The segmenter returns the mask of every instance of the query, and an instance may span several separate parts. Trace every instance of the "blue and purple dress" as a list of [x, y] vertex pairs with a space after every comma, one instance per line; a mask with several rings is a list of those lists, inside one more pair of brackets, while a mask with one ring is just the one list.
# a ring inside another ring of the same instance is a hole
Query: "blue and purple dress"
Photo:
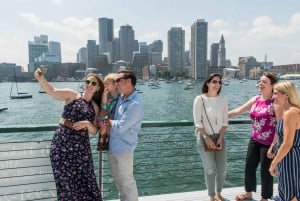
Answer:
[[[87, 130], [83, 130], [77, 131], [71, 128], [69, 128], [61, 124], [60, 123], [56, 130], [51, 144], [50, 155], [51, 163], [55, 180], [57, 192], [57, 197], [58, 201], [102, 201], [101, 194], [98, 188], [94, 171], [92, 155], [89, 138], [89, 134]], [[75, 122], [83, 120], [88, 120], [93, 122], [95, 117], [95, 113], [92, 101], [88, 102], [81, 97], [64, 106], [64, 110], [62, 116], [65, 119]]]

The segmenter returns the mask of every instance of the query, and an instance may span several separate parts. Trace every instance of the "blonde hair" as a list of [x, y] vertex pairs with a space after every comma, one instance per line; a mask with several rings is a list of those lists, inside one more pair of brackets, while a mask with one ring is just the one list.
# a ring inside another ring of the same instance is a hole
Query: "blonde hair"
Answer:
[[283, 94], [288, 94], [288, 101], [291, 105], [296, 107], [300, 109], [300, 97], [297, 89], [294, 83], [290, 81], [286, 81], [284, 82], [280, 82], [276, 84], [275, 83], [274, 89], [275, 89], [279, 92]]
[[104, 82], [110, 80], [114, 82], [114, 84], [117, 78], [117, 74], [115, 73], [109, 73], [109, 74], [105, 76], [104, 81]]

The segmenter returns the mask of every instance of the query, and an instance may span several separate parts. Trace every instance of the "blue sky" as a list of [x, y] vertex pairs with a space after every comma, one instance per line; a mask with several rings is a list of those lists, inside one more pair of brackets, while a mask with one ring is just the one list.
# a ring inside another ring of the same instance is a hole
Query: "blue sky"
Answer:
[[48, 35], [49, 41], [56, 41], [61, 43], [63, 62], [76, 62], [76, 53], [81, 47], [86, 46], [88, 38], [98, 42], [98, 17], [114, 18], [115, 37], [118, 37], [119, 26], [127, 24], [131, 25], [135, 32], [135, 38], [141, 42], [149, 43], [159, 39], [164, 42], [164, 56], [167, 56], [167, 32], [172, 27], [182, 27], [186, 33], [186, 51], [189, 47], [190, 37], [190, 26], [198, 19], [205, 19], [208, 23], [208, 50], [212, 43], [219, 42], [222, 33], [224, 35], [227, 58], [231, 60], [233, 65], [237, 65], [239, 56], [254, 56], [259, 61], [263, 61], [267, 53], [267, 61], [273, 61], [275, 65], [295, 63], [300, 63], [300, 0], [294, 0], [189, 0], [100, 0], [6, 0], [1, 2], [0, 22], [2, 26], [0, 33], [0, 62], [15, 63], [26, 68], [28, 61], [28, 41], [33, 41], [34, 36], [38, 36], [42, 34]]

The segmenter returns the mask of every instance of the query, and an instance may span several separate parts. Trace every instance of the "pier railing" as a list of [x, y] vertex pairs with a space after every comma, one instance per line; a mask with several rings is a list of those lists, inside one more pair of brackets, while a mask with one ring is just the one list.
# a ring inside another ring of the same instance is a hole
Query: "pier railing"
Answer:
[[[150, 122], [143, 122], [141, 131], [139, 135], [139, 143], [135, 153], [134, 168], [134, 172], [140, 196], [180, 192], [184, 192], [205, 189], [203, 170], [199, 154], [197, 153], [193, 123], [192, 121], [174, 121], [158, 122], [152, 121]], [[56, 125], [26, 125], [22, 126], [14, 126], [0, 127], [0, 200], [17, 201], [49, 200], [53, 201], [56, 197], [56, 192], [49, 157], [49, 149], [54, 130], [56, 129]], [[225, 137], [228, 155], [228, 172], [225, 187], [243, 186], [244, 165], [247, 145], [251, 128], [250, 125], [250, 120], [231, 120]], [[99, 182], [99, 186], [105, 200], [115, 199], [119, 196], [110, 176], [107, 160], [107, 153], [100, 153], [96, 151], [97, 137], [91, 136], [91, 146], [93, 151], [95, 171]]]

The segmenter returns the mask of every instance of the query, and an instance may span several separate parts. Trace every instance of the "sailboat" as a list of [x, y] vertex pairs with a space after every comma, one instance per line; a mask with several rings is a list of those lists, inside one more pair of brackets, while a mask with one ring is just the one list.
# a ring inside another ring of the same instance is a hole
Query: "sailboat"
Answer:
[[7, 108], [0, 108], [0, 112], [7, 110], [9, 109]]
[[15, 83], [17, 94], [13, 95], [14, 82], [12, 82], [10, 93], [10, 98], [13, 99], [19, 99], [32, 98], [32, 95], [26, 92], [19, 92], [17, 82], [16, 71], [15, 73]]

